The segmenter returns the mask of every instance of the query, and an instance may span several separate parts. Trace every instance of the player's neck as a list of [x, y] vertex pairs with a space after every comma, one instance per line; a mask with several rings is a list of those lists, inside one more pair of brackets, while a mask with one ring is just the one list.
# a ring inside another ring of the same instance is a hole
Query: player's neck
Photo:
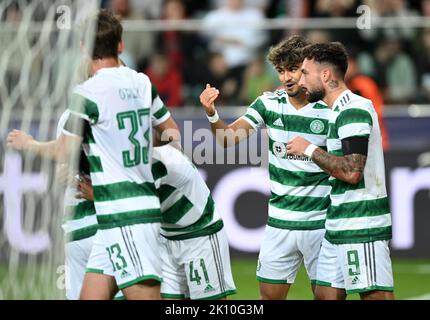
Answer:
[[92, 74], [94, 74], [99, 70], [104, 68], [108, 68], [119, 67], [120, 65], [119, 60], [116, 58], [104, 58], [102, 59], [96, 59], [92, 60], [91, 67]]
[[334, 108], [334, 103], [339, 96], [346, 90], [348, 90], [348, 89], [346, 85], [343, 81], [336, 81], [339, 83], [336, 85], [329, 85], [326, 89], [326, 94], [323, 100], [330, 108]]
[[302, 108], [308, 104], [309, 103], [306, 98], [306, 96], [303, 92], [303, 94], [299, 94], [293, 97], [288, 96], [288, 100], [293, 107], [298, 110]]

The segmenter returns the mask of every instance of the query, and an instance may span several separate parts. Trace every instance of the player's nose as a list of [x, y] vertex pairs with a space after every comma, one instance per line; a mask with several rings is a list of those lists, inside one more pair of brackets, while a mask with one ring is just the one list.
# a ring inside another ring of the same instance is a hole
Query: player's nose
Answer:
[[283, 74], [285, 74], [285, 82], [290, 82], [293, 78], [293, 73], [289, 71], [287, 71]]
[[303, 74], [302, 74], [298, 82], [298, 85], [302, 87], [306, 86], [305, 85], [304, 77]]

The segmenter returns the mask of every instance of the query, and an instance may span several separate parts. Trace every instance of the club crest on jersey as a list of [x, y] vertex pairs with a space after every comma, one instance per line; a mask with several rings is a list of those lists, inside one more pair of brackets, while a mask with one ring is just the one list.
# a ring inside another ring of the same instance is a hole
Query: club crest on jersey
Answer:
[[286, 154], [286, 147], [284, 143], [278, 142], [274, 142], [272, 148], [274, 155], [278, 157], [283, 158]]
[[316, 119], [317, 120], [313, 120], [310, 124], [310, 129], [313, 133], [318, 134], [322, 133], [324, 130], [325, 126], [323, 122], [323, 121]]

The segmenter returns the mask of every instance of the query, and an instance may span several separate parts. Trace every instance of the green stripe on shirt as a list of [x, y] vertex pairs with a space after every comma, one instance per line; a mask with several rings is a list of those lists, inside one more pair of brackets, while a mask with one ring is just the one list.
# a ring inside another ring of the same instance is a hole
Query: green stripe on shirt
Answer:
[[282, 220], [271, 217], [268, 217], [267, 225], [276, 228], [280, 229], [301, 230], [311, 230], [324, 229], [325, 225], [325, 221], [324, 219], [318, 220], [304, 221], [300, 221]]
[[162, 230], [169, 232], [183, 232], [181, 233], [189, 232], [193, 232], [203, 228], [210, 222], [212, 221], [214, 213], [215, 207], [214, 201], [213, 200], [211, 196], [209, 196], [204, 210], [199, 220], [198, 220], [194, 223], [193, 224], [186, 227], [180, 228], [170, 228], [162, 227]]
[[81, 219], [87, 216], [93, 215], [97, 214], [94, 206], [94, 202], [90, 201], [83, 201], [74, 206], [67, 206], [66, 209], [66, 221], [72, 220], [76, 220]]
[[162, 211], [162, 222], [167, 223], [173, 223], [171, 224], [178, 222], [187, 212], [193, 208], [193, 204], [184, 196], [183, 196], [178, 200], [171, 206], [167, 209]]
[[98, 122], [99, 114], [99, 112], [97, 104], [93, 101], [83, 96], [76, 93], [74, 93], [72, 97], [72, 100], [69, 109], [75, 112], [87, 115], [93, 124]]
[[249, 108], [251, 108], [258, 112], [261, 117], [265, 123], [266, 121], [265, 116], [266, 108], [264, 104], [259, 97], [255, 102], [250, 105]]
[[243, 115], [250, 120], [256, 125], [257, 125], [259, 124], [257, 120], [252, 116], [248, 114]]
[[103, 168], [101, 160], [102, 159], [98, 156], [87, 156], [87, 157], [89, 164], [90, 172], [94, 173], [99, 172], [103, 172]]
[[272, 164], [269, 164], [269, 169], [270, 179], [277, 182], [287, 186], [315, 186], [322, 185], [329, 186], [330, 184], [329, 179], [328, 181], [329, 176], [324, 172], [315, 172], [295, 171], [291, 171], [276, 167]]
[[155, 181], [167, 175], [167, 170], [164, 164], [160, 161], [155, 161], [157, 162], [153, 162], [152, 167], [152, 172], [154, 181]]
[[142, 210], [122, 212], [110, 214], [97, 215], [97, 219], [100, 229], [110, 229], [130, 225], [144, 223], [152, 223], [161, 222], [161, 213], [160, 209], [145, 209], [147, 210]]
[[268, 203], [280, 209], [292, 211], [302, 212], [319, 211], [325, 211], [330, 203], [330, 198], [328, 194], [326, 197], [317, 197], [301, 196], [281, 195], [277, 195], [272, 192], [272, 195]]
[[[276, 129], [283, 130], [287, 132], [293, 132], [310, 134], [327, 135], [328, 131], [329, 124], [327, 119], [322, 118], [308, 117], [296, 115], [285, 114], [272, 111], [266, 110], [265, 119], [266, 126]], [[273, 123], [278, 119], [282, 119], [283, 126], [278, 126]], [[319, 121], [318, 131], [315, 131], [315, 126], [314, 128], [315, 121]]]
[[327, 139], [337, 139], [339, 138], [336, 126], [334, 123], [329, 123], [329, 127]]
[[110, 201], [129, 198], [143, 196], [151, 196], [156, 195], [156, 191], [154, 183], [145, 182], [140, 184], [133, 182], [125, 181], [121, 182], [103, 185], [97, 185], [93, 186], [94, 197], [96, 202]]
[[390, 212], [388, 198], [384, 197], [379, 199], [358, 201], [342, 203], [341, 205], [337, 206], [333, 206], [333, 205], [328, 208], [327, 215], [329, 219], [354, 218], [359, 217], [372, 217], [386, 214]]
[[177, 189], [169, 185], [161, 185], [159, 189], [157, 189], [158, 195], [160, 202], [163, 202]]
[[345, 125], [356, 123], [366, 123], [370, 125], [371, 126], [373, 125], [373, 121], [371, 116], [369, 112], [365, 110], [357, 108], [350, 108], [344, 110], [340, 112], [336, 120], [336, 124], [337, 128], [339, 128]]
[[360, 243], [376, 241], [381, 240], [390, 240], [392, 237], [392, 226], [386, 226], [388, 227], [373, 228], [353, 230], [335, 231], [330, 230], [326, 230], [325, 238], [331, 243], [335, 244], [356, 243]]
[[91, 225], [87, 227], [79, 229], [69, 232], [65, 234], [67, 242], [68, 241], [76, 241], [85, 239], [95, 235], [98, 229], [98, 225], [96, 223], [95, 225]]
[[157, 119], [161, 119], [167, 112], [168, 114], [168, 110], [166, 106], [164, 104], [158, 111], [154, 113], [154, 117]]
[[162, 236], [170, 240], [184, 240], [194, 238], [211, 235], [216, 233], [222, 229], [224, 225], [222, 220], [217, 220], [217, 221], [199, 230], [194, 231], [187, 233], [171, 236], [167, 236], [169, 235], [162, 234]]
[[360, 181], [359, 183], [354, 185], [338, 179], [331, 179], [329, 180], [332, 187], [331, 193], [332, 195], [336, 195], [343, 194], [348, 191], [354, 191], [365, 188], [365, 183], [364, 176]]

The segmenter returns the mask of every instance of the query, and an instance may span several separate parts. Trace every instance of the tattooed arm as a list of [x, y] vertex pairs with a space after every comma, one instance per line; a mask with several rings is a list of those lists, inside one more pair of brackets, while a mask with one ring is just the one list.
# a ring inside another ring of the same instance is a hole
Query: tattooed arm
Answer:
[[337, 156], [331, 155], [325, 151], [320, 148], [316, 148], [312, 155], [312, 159], [319, 167], [332, 176], [336, 178], [351, 184], [358, 184], [362, 178], [364, 169], [366, 162], [367, 156], [360, 154], [351, 154], [343, 156]]
[[[351, 184], [358, 184], [362, 178], [367, 156], [363, 155], [364, 154], [353, 153], [342, 156], [338, 156], [332, 155], [320, 148], [316, 148], [312, 154], [312, 160], [322, 169], [333, 177]], [[292, 154], [303, 156], [307, 147], [311, 144], [302, 137], [297, 136], [289, 141], [287, 145], [287, 153]]]

